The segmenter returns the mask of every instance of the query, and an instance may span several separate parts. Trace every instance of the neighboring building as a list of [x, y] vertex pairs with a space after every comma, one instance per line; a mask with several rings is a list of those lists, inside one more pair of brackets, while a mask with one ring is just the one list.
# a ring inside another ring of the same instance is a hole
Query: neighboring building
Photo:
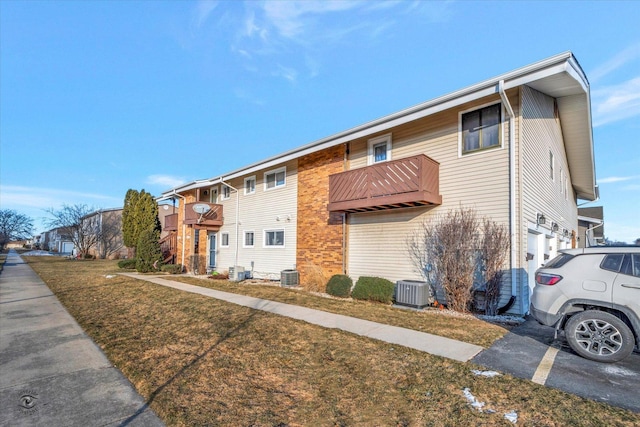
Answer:
[[582, 248], [606, 244], [605, 243], [604, 232], [604, 223], [603, 206], [598, 206], [596, 207], [590, 207], [578, 208], [578, 247]]
[[83, 227], [85, 231], [93, 229], [93, 234], [87, 237], [93, 243], [88, 252], [88, 254], [100, 259], [115, 259], [126, 258], [128, 252], [123, 242], [122, 227], [122, 208], [110, 208], [108, 209], [100, 209], [84, 216], [81, 220], [85, 223]]
[[501, 303], [516, 298], [510, 313], [526, 314], [535, 270], [561, 248], [576, 246], [578, 223], [577, 199], [596, 200], [589, 82], [572, 53], [564, 53], [547, 59], [217, 177], [191, 182], [163, 193], [160, 199], [173, 199], [179, 207], [164, 220], [176, 243], [173, 256], [193, 272], [242, 266], [256, 277], [279, 278], [280, 270], [297, 268], [302, 283], [311, 269], [321, 268], [326, 274], [347, 273], [355, 280], [362, 275], [383, 277], [392, 280], [421, 279], [406, 250], [407, 237], [424, 221], [459, 207], [472, 208], [509, 228], [512, 243]]
[[63, 227], [58, 227], [60, 228], [55, 228], [46, 232], [47, 238], [47, 250], [61, 254], [70, 255], [74, 254], [74, 250], [75, 246], [70, 235], [70, 231]]

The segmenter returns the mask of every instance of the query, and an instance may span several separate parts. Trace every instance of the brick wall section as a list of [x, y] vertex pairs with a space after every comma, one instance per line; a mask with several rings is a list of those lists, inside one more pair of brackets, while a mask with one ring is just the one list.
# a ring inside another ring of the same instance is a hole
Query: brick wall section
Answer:
[[343, 263], [343, 252], [342, 248], [343, 238], [342, 214], [330, 214], [327, 209], [329, 198], [329, 175], [343, 171], [344, 146], [342, 145], [301, 157], [298, 162], [298, 191], [297, 214], [297, 247], [296, 262], [302, 284], [311, 279], [313, 275], [317, 275], [319, 268], [327, 278], [332, 275], [342, 273]]

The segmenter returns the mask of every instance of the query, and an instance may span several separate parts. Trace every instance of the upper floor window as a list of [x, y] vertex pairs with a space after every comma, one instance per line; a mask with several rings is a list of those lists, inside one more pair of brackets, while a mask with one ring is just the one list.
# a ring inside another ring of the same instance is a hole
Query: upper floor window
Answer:
[[391, 150], [392, 146], [391, 139], [391, 134], [381, 136], [368, 140], [368, 163], [369, 165], [380, 162], [387, 161], [391, 159]]
[[273, 189], [280, 187], [285, 186], [286, 182], [286, 168], [283, 167], [272, 171], [266, 172], [264, 175], [265, 184], [264, 182], [265, 190]]
[[252, 176], [244, 179], [244, 194], [246, 195], [255, 193], [256, 180], [255, 176]]
[[470, 153], [490, 148], [501, 146], [501, 104], [497, 103], [472, 111], [461, 114], [461, 132], [462, 154]]
[[229, 199], [230, 197], [231, 190], [229, 186], [223, 185], [222, 188], [222, 192], [221, 199], [224, 200]]
[[244, 240], [243, 247], [247, 248], [248, 247], [253, 247], [254, 245], [254, 232], [252, 231], [245, 231], [244, 234]]
[[549, 166], [550, 176], [551, 180], [555, 181], [555, 175], [554, 171], [555, 167], [555, 161], [553, 153], [550, 150], [549, 153]]

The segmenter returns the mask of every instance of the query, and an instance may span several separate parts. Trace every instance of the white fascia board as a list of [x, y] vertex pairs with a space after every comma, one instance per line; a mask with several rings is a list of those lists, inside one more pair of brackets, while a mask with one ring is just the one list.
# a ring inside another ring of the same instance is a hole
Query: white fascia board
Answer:
[[578, 219], [578, 220], [596, 224], [600, 224], [604, 223], [604, 220], [597, 218], [590, 217], [584, 216], [580, 216], [579, 214]]

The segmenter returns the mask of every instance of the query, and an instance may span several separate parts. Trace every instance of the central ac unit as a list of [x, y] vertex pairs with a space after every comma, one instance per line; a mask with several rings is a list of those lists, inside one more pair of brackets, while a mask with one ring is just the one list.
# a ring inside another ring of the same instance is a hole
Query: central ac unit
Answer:
[[290, 269], [281, 271], [281, 287], [293, 287], [298, 286], [299, 282], [299, 273], [295, 270]]
[[396, 304], [409, 306], [417, 308], [422, 308], [433, 303], [433, 298], [429, 284], [427, 282], [412, 280], [401, 280], [396, 283]]
[[240, 266], [231, 266], [233, 267], [229, 267], [229, 280], [232, 281], [241, 281], [245, 279], [245, 272], [244, 267]]

